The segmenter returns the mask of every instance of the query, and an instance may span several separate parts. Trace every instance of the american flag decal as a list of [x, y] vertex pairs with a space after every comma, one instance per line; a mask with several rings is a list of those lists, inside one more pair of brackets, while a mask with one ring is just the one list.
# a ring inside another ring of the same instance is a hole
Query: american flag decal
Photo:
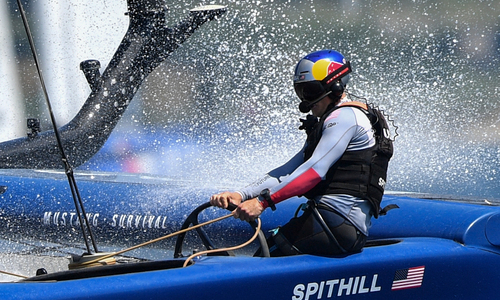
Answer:
[[425, 266], [420, 266], [418, 267], [413, 267], [413, 268], [397, 270], [393, 281], [391, 290], [398, 290], [403, 289], [421, 287], [424, 275]]

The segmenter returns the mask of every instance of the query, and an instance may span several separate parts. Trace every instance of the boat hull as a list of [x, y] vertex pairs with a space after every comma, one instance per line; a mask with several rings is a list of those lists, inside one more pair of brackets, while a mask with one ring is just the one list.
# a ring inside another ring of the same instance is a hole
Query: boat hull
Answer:
[[[0, 284], [0, 296], [4, 299], [37, 299], [42, 295], [50, 295], [50, 299], [215, 299], [228, 299], [236, 297], [240, 299], [329, 299], [338, 298], [363, 299], [477, 299], [479, 294], [481, 299], [493, 299], [500, 290], [494, 281], [500, 265], [500, 255], [472, 247], [468, 247], [449, 240], [434, 238], [406, 238], [392, 244], [367, 247], [362, 252], [344, 257], [322, 257], [306, 255], [277, 258], [235, 257], [206, 257], [198, 260], [192, 265], [187, 267], [100, 277], [51, 282], [24, 282]], [[422, 267], [421, 279], [405, 288], [395, 289], [396, 273], [416, 267]]]
[[[26, 281], [0, 284], [0, 298], [5, 299], [27, 299], [38, 298], [42, 295], [55, 299], [178, 299], [224, 299], [237, 297], [241, 299], [288, 299], [299, 300], [345, 298], [354, 299], [493, 299], [500, 293], [500, 288], [494, 281], [500, 268], [500, 207], [440, 200], [406, 195], [389, 194], [385, 196], [382, 205], [395, 204], [400, 208], [390, 210], [387, 215], [374, 219], [368, 243], [362, 252], [340, 257], [323, 257], [307, 255], [276, 258], [252, 257], [249, 253], [232, 257], [212, 256], [199, 258], [186, 268], [181, 267], [184, 258], [172, 259], [172, 243], [161, 244], [155, 253], [161, 253], [159, 262], [148, 262], [154, 268], [144, 268], [144, 263], [98, 267], [91, 271], [65, 271], [37, 276]], [[176, 179], [146, 177], [141, 175], [82, 173], [77, 175], [89, 217], [98, 214], [97, 222], [90, 222], [97, 233], [98, 245], [133, 245], [142, 240], [161, 236], [178, 230], [189, 212], [199, 205], [207, 201], [210, 194], [228, 187], [182, 182]], [[0, 203], [2, 232], [4, 237], [14, 233], [31, 232], [45, 241], [60, 242], [66, 234], [78, 241], [78, 224], [70, 225], [61, 215], [73, 212], [63, 173], [50, 171], [8, 170], [0, 174], [3, 190]], [[231, 218], [207, 228], [207, 233], [220, 246], [233, 245], [250, 237], [251, 229], [246, 223]], [[298, 197], [278, 204], [277, 212], [267, 211], [261, 217], [265, 232], [288, 221], [303, 200]], [[155, 218], [144, 227], [127, 228], [127, 224], [136, 224], [135, 216], [166, 215], [166, 220]], [[203, 219], [210, 219], [228, 212], [211, 207]], [[124, 222], [113, 225], [114, 216], [125, 215]]]

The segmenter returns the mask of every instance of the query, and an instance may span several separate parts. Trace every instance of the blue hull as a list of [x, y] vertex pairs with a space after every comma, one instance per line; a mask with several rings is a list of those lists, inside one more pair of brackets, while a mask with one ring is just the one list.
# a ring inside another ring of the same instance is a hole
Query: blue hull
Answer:
[[[193, 209], [206, 202], [213, 193], [229, 188], [225, 186], [202, 185], [198, 183], [178, 180], [174, 178], [154, 177], [145, 175], [89, 172], [76, 174], [76, 179], [89, 221], [97, 239], [97, 244], [106, 246], [115, 245], [130, 246], [177, 231], [186, 217]], [[0, 226], [5, 229], [5, 234], [22, 234], [28, 230], [38, 238], [52, 242], [59, 241], [64, 237], [71, 244], [82, 245], [82, 237], [78, 235], [79, 225], [67, 180], [64, 174], [58, 171], [0, 170], [0, 185], [7, 189], [0, 197]], [[210, 230], [215, 241], [225, 241], [229, 240], [239, 243], [249, 238], [253, 229], [246, 223], [230, 219], [211, 225]], [[263, 226], [264, 231], [274, 228], [291, 218], [299, 204], [304, 201], [294, 198], [285, 206], [280, 209], [280, 214], [265, 213], [263, 217], [267, 220]], [[200, 215], [200, 221], [209, 220], [230, 213], [213, 207]], [[228, 229], [237, 227], [239, 230]]]
[[[117, 265], [62, 272], [38, 276], [28, 281], [0, 284], [0, 298], [5, 299], [34, 299], [43, 296], [52, 299], [233, 299], [328, 299], [339, 298], [360, 299], [493, 299], [500, 293], [500, 288], [494, 281], [500, 271], [500, 207], [447, 201], [429, 200], [397, 195], [386, 195], [382, 204], [396, 204], [400, 207], [374, 221], [368, 245], [362, 252], [344, 257], [320, 257], [307, 255], [278, 258], [262, 258], [247, 256], [225, 257], [202, 257], [186, 268], [181, 267], [183, 259], [171, 259], [168, 253], [157, 263], [134, 263], [127, 266]], [[188, 213], [198, 205], [207, 201], [209, 195], [223, 187], [209, 187], [197, 186], [194, 190], [190, 184], [163, 178], [147, 178], [134, 175], [78, 174], [78, 183], [96, 233], [98, 245], [131, 244], [140, 240], [153, 238], [178, 230]], [[73, 211], [63, 174], [9, 170], [1, 174], [0, 185], [8, 187], [1, 196], [0, 206], [3, 235], [29, 230], [48, 241], [62, 241], [68, 233], [78, 227], [69, 217]], [[246, 223], [231, 219], [206, 229], [207, 233], [223, 246], [233, 245], [249, 237], [252, 231]], [[293, 214], [301, 199], [292, 199], [279, 205], [279, 213], [266, 212], [262, 217], [264, 231], [286, 222]], [[219, 209], [207, 211], [206, 219], [227, 213]]]
[[[308, 255], [280, 258], [226, 257], [210, 257], [199, 260], [189, 267], [129, 274], [54, 282], [25, 282], [0, 284], [0, 296], [4, 299], [39, 299], [42, 294], [51, 299], [230, 299], [236, 297], [240, 299], [327, 299], [348, 297], [348, 299], [494, 299], [500, 290], [494, 282], [500, 265], [500, 258], [497, 254], [472, 247], [468, 247], [449, 240], [430, 238], [409, 238], [392, 245], [368, 247], [361, 253], [341, 258], [314, 257]], [[424, 267], [421, 282], [411, 287], [394, 290], [396, 273], [415, 267]]]

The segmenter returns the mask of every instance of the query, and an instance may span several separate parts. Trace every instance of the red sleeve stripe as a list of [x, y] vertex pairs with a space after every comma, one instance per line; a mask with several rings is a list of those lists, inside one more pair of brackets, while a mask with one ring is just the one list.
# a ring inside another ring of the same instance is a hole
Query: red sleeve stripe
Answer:
[[271, 195], [271, 199], [274, 203], [278, 203], [286, 199], [304, 194], [315, 186], [321, 181], [321, 177], [315, 170], [311, 168], [301, 175], [296, 178], [284, 187]]

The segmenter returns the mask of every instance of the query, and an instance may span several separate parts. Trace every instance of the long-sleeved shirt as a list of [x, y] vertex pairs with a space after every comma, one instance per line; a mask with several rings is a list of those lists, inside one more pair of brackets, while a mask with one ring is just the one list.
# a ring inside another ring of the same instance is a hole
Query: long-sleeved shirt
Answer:
[[[357, 108], [349, 107], [342, 107], [335, 110], [328, 115], [323, 123], [322, 136], [312, 155], [308, 160], [304, 161], [304, 154], [305, 146], [285, 164], [269, 172], [262, 178], [238, 192], [242, 195], [244, 201], [258, 196], [263, 189], [269, 188], [272, 202], [278, 203], [289, 198], [302, 195], [323, 180], [331, 166], [340, 159], [345, 151], [354, 151], [366, 149], [374, 146], [375, 142], [371, 123], [364, 113]], [[315, 200], [329, 206], [347, 219], [366, 235], [371, 224], [371, 206], [368, 201], [348, 195], [319, 195]]]

